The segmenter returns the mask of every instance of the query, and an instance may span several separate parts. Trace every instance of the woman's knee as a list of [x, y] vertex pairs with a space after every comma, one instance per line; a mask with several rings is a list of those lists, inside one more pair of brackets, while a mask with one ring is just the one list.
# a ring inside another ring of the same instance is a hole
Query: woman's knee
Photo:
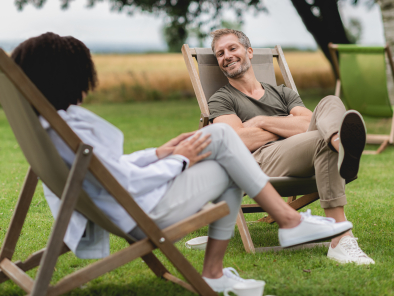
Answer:
[[232, 136], [236, 135], [236, 134], [232, 127], [229, 125], [225, 123], [214, 123], [216, 124], [212, 124], [206, 127], [201, 130], [203, 133], [207, 133], [211, 134], [212, 139], [217, 139]]

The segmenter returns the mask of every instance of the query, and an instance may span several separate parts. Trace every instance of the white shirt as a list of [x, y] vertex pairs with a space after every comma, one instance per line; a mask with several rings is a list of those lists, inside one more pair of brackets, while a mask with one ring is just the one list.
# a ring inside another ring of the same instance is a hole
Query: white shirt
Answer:
[[[178, 155], [174, 158], [157, 159], [156, 149], [149, 149], [138, 151], [128, 155], [123, 155], [123, 135], [121, 131], [111, 124], [88, 110], [76, 105], [70, 105], [66, 111], [60, 109], [58, 113], [85, 144], [93, 146], [93, 152], [118, 181], [131, 195], [141, 208], [148, 214], [156, 206], [167, 190], [167, 183], [182, 172], [183, 160], [189, 162], [188, 158]], [[136, 225], [134, 221], [123, 208], [102, 186], [89, 171], [83, 184], [83, 188], [93, 201], [108, 217], [113, 222], [126, 233], [130, 232]], [[74, 211], [64, 241], [74, 253], [85, 229], [87, 219], [82, 215]], [[71, 167], [75, 155], [71, 150], [50, 126], [44, 118], [40, 117], [41, 124], [47, 131], [51, 139], [64, 161]], [[55, 218], [61, 202], [44, 184], [44, 193], [53, 214]]]

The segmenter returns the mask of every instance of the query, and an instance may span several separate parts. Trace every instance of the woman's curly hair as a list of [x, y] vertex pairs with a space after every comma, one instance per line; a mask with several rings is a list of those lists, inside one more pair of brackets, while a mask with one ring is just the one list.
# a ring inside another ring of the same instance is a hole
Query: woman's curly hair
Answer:
[[66, 110], [72, 104], [77, 104], [83, 100], [83, 92], [87, 93], [95, 88], [97, 84], [97, 76], [94, 64], [91, 57], [90, 50], [79, 40], [71, 36], [63, 37], [53, 33], [46, 33], [39, 36], [28, 39], [15, 48], [11, 56], [14, 61], [22, 68], [25, 73], [57, 110]]

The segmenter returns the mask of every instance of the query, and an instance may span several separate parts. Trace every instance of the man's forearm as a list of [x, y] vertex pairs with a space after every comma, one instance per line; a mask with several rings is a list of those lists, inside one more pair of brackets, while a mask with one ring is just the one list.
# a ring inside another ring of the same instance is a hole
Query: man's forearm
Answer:
[[279, 139], [279, 137], [271, 132], [265, 131], [260, 128], [256, 128], [252, 127], [253, 128], [242, 128], [236, 129], [237, 134], [239, 135], [241, 139], [249, 150], [253, 152], [260, 147], [267, 143], [271, 141], [275, 141]]
[[306, 116], [290, 116], [284, 117], [262, 116], [257, 116], [244, 123], [244, 126], [249, 127], [255, 127], [260, 128], [282, 137], [287, 138], [307, 131], [310, 121], [310, 117]]

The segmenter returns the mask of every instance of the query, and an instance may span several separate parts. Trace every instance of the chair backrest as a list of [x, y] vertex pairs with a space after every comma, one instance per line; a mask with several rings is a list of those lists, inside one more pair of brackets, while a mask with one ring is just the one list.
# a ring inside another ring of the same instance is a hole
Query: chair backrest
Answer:
[[[220, 88], [227, 84], [228, 80], [219, 67], [216, 57], [215, 57], [211, 48], [196, 48], [197, 59], [199, 74], [202, 86], [206, 99], [208, 99]], [[277, 86], [273, 62], [273, 57], [272, 50], [268, 48], [256, 48], [253, 52], [253, 57], [251, 61], [255, 75], [258, 81], [268, 83]]]
[[[38, 117], [29, 103], [4, 73], [0, 69], [0, 102], [17, 140], [28, 162], [35, 173], [48, 187], [53, 192], [59, 197], [61, 196], [69, 173], [69, 169], [57, 151], [48, 135], [39, 122]], [[82, 191], [77, 203], [76, 209], [90, 220], [108, 231], [126, 239], [130, 240], [131, 238], [116, 226], [92, 201], [85, 192]], [[52, 110], [56, 113], [55, 109]]]
[[381, 46], [370, 47], [366, 46], [348, 45], [337, 44], [337, 48], [339, 57], [339, 74], [341, 83], [342, 97], [350, 109], [354, 109], [365, 115], [380, 117], [392, 117], [393, 113], [389, 97], [387, 85], [385, 51], [385, 47]]

